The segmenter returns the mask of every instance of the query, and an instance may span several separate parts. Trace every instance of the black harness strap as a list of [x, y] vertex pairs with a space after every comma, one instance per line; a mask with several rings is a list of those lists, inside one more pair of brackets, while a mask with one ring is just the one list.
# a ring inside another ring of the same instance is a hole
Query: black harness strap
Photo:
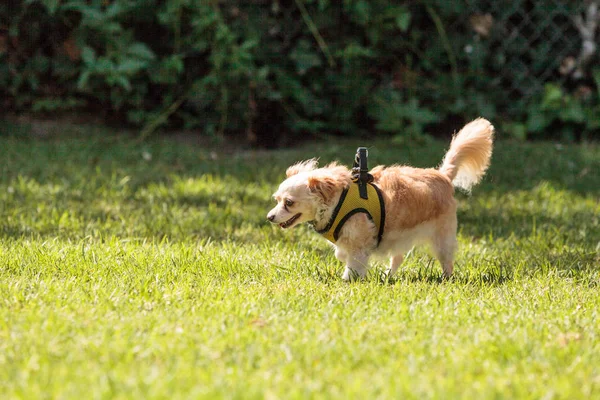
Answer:
[[[385, 223], [385, 203], [381, 190], [373, 183], [374, 179], [372, 175], [368, 173], [367, 158], [368, 153], [366, 147], [358, 147], [352, 171], [352, 184], [348, 187], [344, 189], [328, 223], [325, 228], [316, 231], [334, 243], [338, 240], [342, 227], [349, 218], [358, 213], [365, 213], [375, 224], [378, 228], [377, 237], [377, 246], [381, 242], [384, 231]], [[369, 193], [371, 197], [369, 200]]]
[[367, 184], [373, 181], [373, 176], [368, 173], [368, 163], [367, 159], [368, 155], [368, 151], [366, 147], [358, 147], [352, 170], [352, 180], [359, 184], [359, 191], [360, 197], [364, 199], [368, 199]]

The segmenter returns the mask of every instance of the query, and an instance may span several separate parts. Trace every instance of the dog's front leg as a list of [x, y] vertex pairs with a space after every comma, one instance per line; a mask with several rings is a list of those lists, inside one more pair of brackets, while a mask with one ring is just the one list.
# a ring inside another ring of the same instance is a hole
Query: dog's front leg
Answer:
[[[359, 273], [354, 271], [350, 266], [352, 262], [352, 257], [350, 257], [347, 251], [336, 245], [335, 252], [335, 257], [340, 261], [346, 264], [345, 270], [342, 277], [343, 280], [348, 281], [353, 280], [359, 277]], [[353, 262], [356, 263], [356, 261]]]
[[342, 277], [343, 280], [348, 281], [365, 278], [368, 270], [368, 265], [369, 255], [365, 254], [347, 254], [346, 259], [346, 267]]
[[340, 261], [346, 263], [347, 261], [348, 253], [338, 246], [335, 246], [335, 257]]

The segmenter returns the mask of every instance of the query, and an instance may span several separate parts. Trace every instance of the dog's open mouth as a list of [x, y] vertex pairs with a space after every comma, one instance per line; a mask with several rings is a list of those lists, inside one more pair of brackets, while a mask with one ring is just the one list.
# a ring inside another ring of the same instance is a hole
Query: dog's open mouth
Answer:
[[300, 219], [301, 213], [298, 213], [291, 218], [285, 222], [279, 224], [280, 227], [285, 229], [286, 228], [290, 227], [299, 217]]

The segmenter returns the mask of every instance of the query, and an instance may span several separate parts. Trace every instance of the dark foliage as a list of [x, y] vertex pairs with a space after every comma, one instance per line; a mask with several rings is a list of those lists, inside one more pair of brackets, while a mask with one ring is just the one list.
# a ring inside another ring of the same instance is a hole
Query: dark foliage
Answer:
[[[527, 76], [513, 73], [524, 82], [511, 78], [510, 55], [520, 43], [504, 44], [506, 15], [515, 10], [501, 9], [490, 24], [477, 21], [477, 2], [360, 0], [86, 0], [6, 0], [0, 6], [0, 90], [4, 110], [52, 113], [75, 110], [89, 110], [140, 128], [144, 137], [160, 127], [197, 128], [205, 135], [240, 137], [251, 143], [264, 146], [279, 146], [308, 134], [366, 135], [376, 132], [398, 138], [438, 132], [448, 134], [472, 117], [485, 116], [516, 137], [575, 139], [593, 136], [600, 125], [598, 86], [600, 70], [590, 70], [579, 83], [566, 80], [558, 73], [545, 75], [546, 89], [525, 97], [513, 84], [526, 85]], [[529, 60], [532, 71], [548, 59], [560, 57], [541, 29], [534, 44]], [[512, 6], [521, 7], [534, 27], [545, 18], [538, 8], [516, 0]], [[541, 12], [550, 15], [557, 6], [563, 14], [576, 11], [551, 0]], [[578, 40], [576, 31], [566, 33]]]

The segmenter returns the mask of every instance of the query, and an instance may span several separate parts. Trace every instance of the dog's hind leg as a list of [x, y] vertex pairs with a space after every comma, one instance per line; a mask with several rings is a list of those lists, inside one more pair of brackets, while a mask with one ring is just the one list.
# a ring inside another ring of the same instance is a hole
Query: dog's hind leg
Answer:
[[454, 256], [457, 246], [456, 232], [457, 226], [456, 213], [450, 213], [441, 220], [432, 239], [433, 250], [436, 257], [442, 265], [443, 271], [445, 277], [450, 277], [453, 272], [453, 266]]
[[391, 277], [396, 273], [399, 267], [402, 263], [404, 258], [404, 254], [399, 254], [390, 258], [390, 263], [388, 268], [386, 271], [386, 277], [390, 278]]

